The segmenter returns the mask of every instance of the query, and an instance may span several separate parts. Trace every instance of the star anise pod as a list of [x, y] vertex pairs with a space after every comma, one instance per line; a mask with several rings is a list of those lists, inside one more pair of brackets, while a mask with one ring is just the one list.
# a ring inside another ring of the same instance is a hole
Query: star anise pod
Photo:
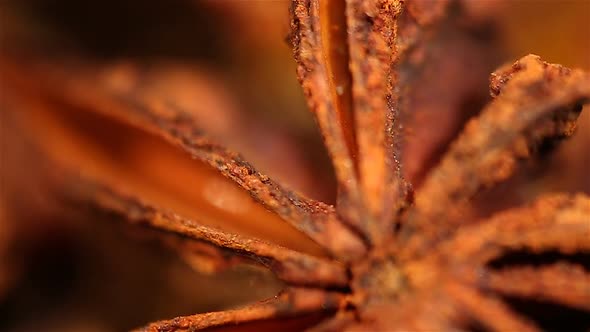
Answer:
[[[179, 235], [184, 241], [179, 244], [214, 271], [245, 263], [266, 266], [286, 285], [277, 297], [237, 309], [176, 318], [147, 325], [145, 331], [189, 331], [238, 325], [257, 330], [264, 326], [306, 328], [316, 331], [348, 330], [453, 331], [459, 330], [536, 331], [542, 327], [521, 311], [515, 310], [508, 299], [546, 301], [590, 315], [590, 275], [584, 263], [590, 253], [590, 198], [584, 195], [551, 194], [526, 206], [513, 208], [479, 219], [469, 217], [475, 195], [511, 177], [522, 160], [573, 134], [582, 105], [590, 99], [590, 74], [544, 62], [532, 54], [493, 72], [490, 87], [493, 99], [477, 116], [469, 121], [435, 166], [427, 170], [415, 192], [404, 176], [417, 180], [433, 147], [424, 134], [405, 141], [404, 121], [420, 123], [420, 118], [433, 103], [420, 98], [420, 78], [448, 34], [448, 20], [456, 19], [458, 9], [448, 1], [354, 0], [293, 0], [291, 41], [298, 66], [297, 74], [331, 156], [338, 183], [336, 207], [316, 201], [292, 191], [259, 172], [241, 156], [213, 142], [199, 126], [195, 116], [170, 100], [159, 96], [151, 72], [137, 67], [103, 67], [89, 64], [52, 66], [6, 58], [2, 70], [13, 86], [4, 107], [24, 111], [15, 115], [39, 136], [39, 145], [55, 164], [55, 179], [69, 200], [113, 212], [134, 223]], [[195, 159], [191, 171], [198, 180], [217, 181], [215, 197], [232, 201], [221, 210], [204, 194], [181, 199], [167, 196], [166, 171], [150, 169], [180, 158], [179, 151]], [[123, 152], [142, 144], [135, 157], [108, 158], [104, 156], [129, 156]], [[456, 82], [462, 78], [448, 77], [451, 91], [465, 88]], [[444, 107], [454, 104], [443, 98], [433, 99]], [[406, 161], [415, 163], [409, 174], [402, 167]], [[430, 121], [427, 130], [437, 131], [437, 121]], [[294, 229], [279, 228], [280, 222], [288, 222]], [[256, 223], [239, 223], [254, 218]]]

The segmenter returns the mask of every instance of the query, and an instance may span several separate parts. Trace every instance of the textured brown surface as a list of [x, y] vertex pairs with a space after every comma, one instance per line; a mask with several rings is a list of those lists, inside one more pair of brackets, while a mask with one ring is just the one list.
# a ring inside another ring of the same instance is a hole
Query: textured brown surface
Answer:
[[[404, 119], [419, 127], [420, 117], [429, 114], [437, 103], [420, 98], [420, 89], [442, 88], [445, 79], [424, 86], [433, 54], [434, 64], [452, 64], [452, 52], [435, 55], [448, 38], [472, 56], [481, 55], [482, 48], [468, 40], [478, 27], [457, 3], [420, 1], [295, 0], [292, 4], [291, 36], [298, 76], [331, 157], [339, 185], [336, 207], [304, 197], [255, 170], [243, 157], [212, 141], [216, 128], [208, 136], [198, 122], [199, 114], [182, 110], [196, 105], [176, 105], [143, 84], [142, 70], [118, 70], [110, 64], [66, 61], [42, 64], [6, 58], [0, 63], [3, 76], [11, 81], [6, 103], [43, 151], [38, 157], [53, 160], [60, 175], [53, 181], [61, 186], [59, 195], [74, 203], [113, 213], [131, 222], [197, 241], [194, 250], [204, 257], [212, 272], [247, 263], [268, 268], [284, 283], [285, 290], [274, 298], [239, 309], [181, 317], [148, 325], [146, 331], [188, 331], [243, 326], [299, 317], [307, 323], [324, 316], [328, 319], [314, 327], [319, 331], [411, 330], [416, 331], [488, 330], [493, 331], [542, 331], [543, 315], [519, 310], [513, 300], [552, 302], [560, 311], [577, 310], [585, 317], [590, 316], [588, 258], [590, 254], [590, 198], [583, 194], [549, 194], [526, 206], [506, 210], [476, 221], [465, 218], [475, 195], [508, 179], [518, 168], [520, 159], [530, 158], [558, 140], [572, 136], [581, 107], [590, 97], [590, 74], [547, 63], [532, 54], [493, 72], [490, 87], [494, 99], [466, 125], [436, 166], [428, 170], [433, 146], [446, 140], [456, 128], [453, 120], [443, 124], [441, 136], [424, 138], [428, 146], [412, 155], [420, 139], [402, 142]], [[468, 95], [470, 78], [461, 83], [451, 79], [458, 86], [440, 94]], [[440, 106], [454, 116], [462, 112], [452, 110], [462, 97], [443, 99]], [[218, 180], [213, 197], [191, 189], [205, 189], [204, 180]], [[173, 174], [188, 178], [192, 171], [199, 181], [172, 186]], [[402, 174], [412, 180], [423, 175], [424, 181], [414, 195]], [[405, 159], [414, 160], [414, 169], [403, 173]], [[452, 75], [462, 72], [456, 68], [442, 73]], [[425, 123], [435, 131], [435, 119]], [[487, 60], [476, 63], [485, 68]]]
[[[342, 97], [350, 94], [348, 82], [342, 82], [343, 95], [339, 98], [332, 77], [328, 75], [329, 67], [325, 60], [329, 55], [323, 46], [328, 41], [323, 41], [320, 26], [319, 1], [315, 0], [292, 2], [291, 40], [293, 47], [295, 59], [298, 65], [297, 74], [308, 102], [308, 106], [314, 114], [323, 136], [325, 144], [331, 156], [338, 183], [338, 201], [337, 208], [346, 221], [356, 227], [360, 227], [360, 219], [359, 210], [361, 202], [358, 190], [358, 181], [356, 176], [355, 147], [351, 118], [349, 101]], [[330, 8], [331, 2], [327, 2], [326, 6]], [[334, 71], [343, 69], [339, 66]]]
[[[128, 216], [131, 222], [141, 224], [185, 236], [195, 240], [206, 242], [218, 247], [227, 249], [237, 254], [252, 258], [255, 263], [261, 264], [269, 268], [281, 279], [289, 283], [303, 285], [309, 284], [316, 285], [320, 284], [326, 287], [341, 287], [346, 285], [347, 278], [344, 266], [336, 262], [317, 258], [258, 240], [246, 238], [225, 232], [199, 224], [198, 220], [187, 220], [173, 213], [167, 212], [134, 198], [110, 189], [98, 187], [86, 181], [87, 185], [80, 185], [85, 182], [81, 181], [76, 193], [76, 197], [86, 197], [95, 204], [104, 209]], [[228, 256], [229, 252], [225, 254], [214, 256]]]
[[434, 221], [447, 226], [440, 226], [443, 230], [461, 221], [461, 207], [480, 190], [487, 188], [509, 177], [514, 171], [519, 160], [527, 159], [544, 144], [548, 145], [573, 134], [576, 120], [581, 110], [582, 103], [586, 101], [590, 92], [590, 76], [583, 72], [544, 63], [537, 56], [527, 56], [514, 64], [494, 72], [491, 77], [491, 91], [496, 97], [482, 112], [480, 116], [470, 121], [445, 155], [440, 164], [431, 171], [416, 198], [415, 216], [409, 216], [418, 224], [422, 223], [429, 228]]
[[[127, 76], [137, 74], [133, 72], [120, 73], [107, 68], [97, 73], [93, 71], [86, 71], [82, 68], [78, 77], [66, 79], [61, 72], [52, 77], [51, 72], [44, 74], [40, 72], [36, 73], [51, 78], [40, 87], [32, 87], [49, 93], [49, 98], [60, 98], [65, 102], [79, 108], [86, 108], [141, 127], [160, 136], [187, 152], [192, 158], [202, 161], [219, 170], [221, 174], [230, 179], [248, 191], [253, 198], [278, 215], [314, 239], [335, 251], [342, 252], [346, 255], [355, 255], [355, 251], [363, 251], [362, 244], [354, 239], [347, 229], [338, 224], [335, 218], [333, 208], [323, 203], [312, 200], [282, 187], [267, 176], [258, 172], [238, 154], [230, 151], [213, 142], [198, 128], [194, 118], [166, 100], [140, 90], [139, 79]], [[349, 239], [345, 241], [334, 241], [335, 236]], [[28, 73], [15, 74], [25, 80]], [[99, 82], [93, 82], [92, 77], [99, 77]], [[30, 81], [23, 84], [39, 84]], [[51, 88], [60, 86], [59, 90]]]
[[329, 312], [337, 309], [342, 298], [340, 294], [300, 288], [294, 288], [285, 290], [274, 298], [246, 307], [239, 309], [192, 316], [179, 317], [172, 320], [153, 323], [144, 328], [138, 330], [143, 331], [164, 332], [173, 331], [192, 331], [207, 328], [222, 326], [229, 326], [243, 323], [271, 318], [286, 316], [299, 315], [311, 312]]

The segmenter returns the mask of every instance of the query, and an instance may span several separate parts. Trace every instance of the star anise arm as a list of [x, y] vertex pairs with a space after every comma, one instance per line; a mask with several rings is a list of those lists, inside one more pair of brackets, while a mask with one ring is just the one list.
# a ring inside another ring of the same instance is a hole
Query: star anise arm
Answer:
[[75, 197], [88, 200], [88, 202], [105, 210], [114, 212], [123, 216], [131, 222], [183, 236], [192, 239], [205, 242], [230, 252], [250, 258], [254, 262], [268, 267], [282, 280], [290, 284], [321, 287], [344, 287], [348, 280], [346, 269], [342, 264], [304, 254], [259, 240], [229, 233], [200, 224], [197, 220], [189, 220], [171, 212], [166, 211], [121, 191], [96, 184], [88, 180], [80, 179], [77, 183]]
[[500, 300], [492, 296], [483, 293], [472, 287], [453, 282], [449, 282], [444, 286], [447, 292], [454, 302], [455, 300], [458, 305], [462, 307], [462, 313], [484, 326], [492, 331], [511, 331], [534, 332], [539, 331], [532, 322], [525, 320], [514, 314], [510, 308]]
[[[431, 70], [439, 70], [438, 63], [458, 58], [456, 53], [482, 53], [481, 47], [464, 36], [455, 39], [457, 27], [451, 27], [453, 19], [443, 20], [449, 1], [431, 3], [409, 2], [403, 11], [402, 1], [390, 0], [373, 1], [341, 0], [295, 1], [293, 6], [292, 37], [299, 78], [309, 103], [317, 118], [333, 160], [339, 182], [338, 212], [372, 244], [390, 237], [395, 213], [407, 205], [411, 189], [402, 177], [401, 161], [402, 135], [401, 115], [415, 120], [431, 109], [429, 101], [442, 99], [434, 97], [423, 97], [418, 92], [423, 84], [414, 78], [423, 66]], [[447, 109], [462, 103], [462, 98], [471, 93], [469, 79], [450, 84], [446, 81], [434, 86], [455, 89], [448, 95], [457, 95], [456, 99], [443, 100]], [[451, 35], [460, 51], [434, 59], [437, 65], [431, 65], [431, 46]], [[424, 143], [422, 139], [429, 139], [428, 133], [419, 137], [408, 153], [414, 161], [431, 154], [434, 143]], [[432, 140], [442, 141], [454, 128], [449, 128]], [[478, 68], [485, 67], [486, 61], [477, 62]], [[453, 118], [447, 111], [442, 117]], [[460, 78], [466, 75], [449, 74]], [[412, 150], [420, 150], [424, 152], [416, 154]], [[429, 77], [422, 80], [431, 82]], [[411, 170], [412, 176], [418, 171]], [[437, 28], [444, 32], [436, 33]]]
[[[482, 266], [512, 251], [523, 250], [532, 254], [536, 254], [552, 250], [565, 254], [590, 251], [590, 229], [588, 225], [588, 216], [590, 216], [590, 198], [584, 194], [571, 195], [563, 194], [555, 194], [543, 197], [526, 206], [505, 211], [471, 225], [463, 227], [449, 238], [440, 243], [435, 251], [430, 251], [429, 257], [435, 256], [448, 258], [455, 262], [466, 263], [476, 266]], [[400, 252], [398, 257], [404, 261], [425, 253], [424, 248], [431, 237], [421, 238], [414, 237]]]
[[6, 73], [11, 74], [15, 83], [21, 82], [21, 90], [28, 89], [37, 96], [41, 95], [51, 100], [61, 103], [60, 107], [74, 109], [84, 112], [101, 114], [109, 119], [158, 136], [188, 153], [191, 157], [207, 164], [248, 192], [254, 199], [334, 254], [344, 258], [351, 257], [363, 252], [364, 246], [358, 237], [341, 224], [332, 207], [310, 199], [284, 188], [268, 177], [257, 171], [238, 154], [232, 152], [213, 142], [203, 133], [190, 115], [163, 100], [151, 98], [141, 88], [141, 70], [119, 72], [108, 67], [88, 68], [70, 68], [70, 72], [58, 66], [58, 70], [41, 66], [32, 65], [25, 69], [21, 66], [3, 66]]
[[357, 256], [365, 251], [364, 245], [357, 236], [341, 224], [332, 206], [308, 198], [298, 193], [288, 190], [270, 178], [255, 170], [253, 166], [246, 161], [239, 155], [214, 144], [202, 136], [196, 137], [192, 134], [185, 136], [181, 134], [177, 137], [171, 138], [194, 157], [204, 161], [216, 168], [222, 174], [236, 183], [249, 192], [252, 197], [303, 233], [307, 235], [334, 255], [346, 259]]
[[342, 294], [320, 290], [300, 288], [292, 288], [286, 290], [274, 298], [255, 304], [238, 309], [180, 317], [169, 320], [156, 322], [137, 330], [147, 332], [170, 332], [193, 331], [203, 330], [209, 328], [236, 327], [244, 324], [277, 318], [284, 318], [298, 316], [313, 313], [323, 313], [327, 314], [336, 310], [339, 306], [342, 299]]
[[457, 261], [464, 261], [479, 265], [485, 264], [511, 251], [524, 250], [533, 254], [551, 250], [555, 250], [565, 255], [580, 252], [590, 252], [590, 228], [587, 223], [590, 215], [590, 198], [583, 194], [574, 195], [556, 194], [541, 198], [528, 206], [510, 210], [493, 216], [474, 225], [462, 228], [451, 240], [441, 244], [441, 252]]
[[520, 159], [528, 158], [537, 151], [539, 146], [546, 143], [571, 136], [575, 128], [575, 122], [581, 110], [581, 105], [590, 98], [590, 75], [579, 70], [572, 70], [556, 65], [547, 64], [535, 56], [530, 55], [521, 59], [514, 64], [500, 69], [492, 75], [491, 91], [496, 97], [483, 111], [481, 115], [469, 122], [459, 137], [452, 145], [438, 166], [430, 172], [423, 186], [416, 195], [416, 206], [410, 218], [410, 223], [437, 228], [441, 231], [447, 230], [462, 221], [461, 212], [467, 201], [481, 189], [489, 187], [509, 177], [514, 171]]
[[[481, 310], [477, 317], [482, 322], [494, 314], [487, 311], [503, 305], [496, 299], [479, 299], [484, 294], [493, 293], [532, 299], [543, 299], [588, 311], [588, 299], [589, 275], [577, 261], [581, 257], [590, 253], [590, 228], [588, 224], [590, 213], [590, 198], [584, 194], [573, 195], [557, 194], [541, 198], [528, 206], [506, 211], [472, 225], [463, 227], [451, 238], [442, 243], [425, 258], [427, 269], [417, 268], [412, 275], [414, 282], [426, 284], [433, 283], [428, 274], [430, 268], [444, 265], [451, 274], [451, 278], [462, 284], [461, 288], [469, 287], [469, 291], [449, 292], [474, 310]], [[557, 263], [542, 264], [544, 255], [551, 253], [552, 260], [558, 259]], [[494, 324], [501, 324], [502, 318], [497, 321], [487, 320], [490, 327], [496, 328]], [[420, 253], [420, 247], [411, 247], [412, 241], [406, 250]], [[513, 263], [510, 257], [527, 257]], [[542, 262], [537, 264], [526, 265], [528, 262]], [[497, 330], [505, 330], [500, 326]], [[518, 315], [507, 315], [513, 317]]]
[[[490, 60], [484, 55], [479, 61], [468, 58], [481, 56], [483, 47], [469, 37], [469, 28], [458, 26], [455, 22], [466, 18], [467, 14], [458, 9], [457, 1], [440, 1], [432, 2], [385, 0], [374, 1], [346, 0], [346, 10], [352, 91], [353, 115], [357, 145], [357, 163], [359, 180], [365, 204], [369, 213], [361, 225], [374, 242], [389, 238], [394, 214], [407, 206], [411, 198], [411, 187], [403, 178], [402, 173], [415, 177], [417, 172], [415, 162], [426, 164], [425, 159], [434, 154], [433, 147], [453, 131], [454, 118], [460, 118], [458, 108], [467, 96], [473, 91], [471, 87], [476, 71], [481, 71]], [[472, 75], [461, 75], [453, 71], [465, 64], [461, 62], [464, 58], [470, 59]], [[404, 142], [401, 135], [413, 136], [407, 130], [419, 132], [414, 141]], [[441, 40], [452, 40], [455, 44], [447, 48], [437, 47]], [[431, 121], [438, 129], [434, 132], [426, 121]], [[402, 170], [402, 165], [410, 165], [411, 170]], [[443, 77], [440, 81], [431, 76]], [[449, 73], [443, 76], [441, 70]]]
[[393, 92], [396, 83], [392, 69], [397, 55], [394, 42], [397, 27], [396, 21], [401, 11], [401, 4], [396, 1], [365, 2], [342, 0], [306, 0], [294, 2], [292, 9], [292, 38], [295, 58], [298, 64], [298, 75], [308, 100], [309, 105], [316, 116], [327, 147], [332, 157], [339, 184], [338, 212], [370, 242], [379, 242], [388, 236], [392, 217], [406, 191], [399, 164], [396, 137], [399, 131], [395, 130], [397, 113], [396, 97]]
[[480, 285], [480, 287], [498, 292], [505, 295], [516, 296], [523, 298], [532, 298], [550, 301], [590, 311], [590, 274], [582, 266], [562, 262], [546, 266], [534, 267], [529, 266], [508, 268], [498, 271], [491, 272]]
[[348, 33], [347, 42], [349, 53], [349, 67], [352, 80], [352, 104], [357, 146], [357, 160], [358, 174], [364, 207], [367, 211], [363, 217], [363, 229], [374, 242], [379, 242], [388, 236], [394, 210], [405, 193], [398, 157], [395, 126], [399, 125], [397, 117], [397, 97], [393, 90], [399, 89], [395, 69], [400, 58], [395, 39], [397, 35], [398, 21], [402, 11], [402, 4], [396, 0], [387, 0], [370, 2], [355, 0], [346, 0], [345, 13]]
[[356, 165], [356, 156], [357, 152], [352, 105], [351, 78], [348, 69], [348, 52], [346, 42], [346, 30], [344, 12], [344, 3], [340, 1], [299, 0], [291, 2], [291, 39], [294, 57], [297, 63], [297, 75], [306, 97], [309, 107], [314, 114], [333, 164], [338, 183], [337, 209], [347, 222], [360, 229], [360, 217], [358, 209], [361, 203], [359, 192]]
[[[574, 195], [554, 194], [539, 199], [530, 205], [506, 211], [471, 225], [465, 225], [433, 249], [432, 242], [408, 242], [396, 258], [408, 262], [405, 268], [411, 284], [432, 293], [432, 288], [443, 287], [445, 293], [460, 306], [462, 315], [473, 320], [476, 325], [483, 325], [489, 329], [498, 331], [535, 329], [535, 325], [521, 319], [504, 300], [504, 296], [524, 299], [549, 301], [553, 303], [588, 311], [590, 303], [590, 276], [582, 265], [590, 250], [590, 228], [588, 222], [590, 215], [590, 198], [583, 194]], [[429, 250], [424, 250], [424, 243], [430, 243]]]

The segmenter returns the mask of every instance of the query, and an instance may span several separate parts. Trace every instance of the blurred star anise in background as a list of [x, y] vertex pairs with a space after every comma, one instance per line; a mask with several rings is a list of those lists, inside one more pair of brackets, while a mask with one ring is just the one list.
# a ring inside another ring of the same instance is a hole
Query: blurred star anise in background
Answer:
[[[512, 96], [525, 105], [533, 89], [526, 85], [521, 100], [517, 84], [588, 91], [588, 80], [575, 83], [566, 67], [590, 70], [590, 1], [514, 1], [508, 0], [406, 1], [401, 8], [387, 8], [359, 24], [405, 32], [390, 35], [403, 58], [389, 77], [371, 101], [391, 110], [396, 127], [374, 127], [374, 132], [388, 132], [396, 139], [384, 165], [395, 166], [399, 184], [371, 158], [389, 149], [372, 151], [372, 143], [392, 143], [360, 125], [362, 103], [349, 102], [358, 94], [348, 76], [362, 77], [370, 87], [375, 63], [337, 46], [346, 28], [366, 2], [336, 0], [288, 1], [259, 0], [87, 1], [10, 1], [0, 3], [0, 331], [119, 331], [141, 327], [170, 331], [248, 321], [249, 314], [262, 325], [245, 326], [245, 330], [299, 330], [315, 326], [320, 330], [378, 330], [394, 328], [380, 323], [391, 314], [378, 306], [391, 298], [405, 302], [405, 278], [391, 280], [399, 273], [428, 273], [419, 263], [402, 266], [435, 242], [441, 256], [482, 240], [495, 230], [466, 231], [438, 245], [452, 230], [432, 230], [419, 218], [426, 216], [456, 228], [490, 219], [492, 224], [517, 224], [521, 213], [548, 215], [554, 210], [577, 216], [590, 225], [590, 208], [581, 195], [590, 193], [590, 114], [584, 93], [547, 98], [567, 114], [556, 115], [507, 154], [489, 169], [492, 179], [469, 196], [438, 189], [433, 177], [450, 178], [443, 165], [468, 165], [460, 146], [456, 155], [446, 154], [458, 135], [467, 135], [465, 123], [482, 113], [481, 128], [486, 128], [486, 104]], [[505, 310], [491, 302], [475, 304], [461, 285], [450, 282], [443, 291], [437, 289], [401, 308], [391, 319], [400, 329], [493, 331], [508, 327], [559, 331], [590, 330], [590, 294], [546, 295], [555, 302], [529, 299], [537, 293], [492, 286], [509, 294], [511, 308], [524, 318], [502, 320]], [[570, 274], [582, 274], [572, 292], [590, 292], [590, 237], [535, 257], [517, 250], [484, 266], [577, 264]], [[176, 317], [238, 308], [270, 298], [278, 302], [266, 304], [272, 313], [265, 317], [258, 307], [239, 315], [164, 321]], [[321, 95], [313, 62], [325, 60], [332, 94]], [[392, 239], [378, 235], [390, 232], [410, 249], [378, 250]], [[338, 114], [332, 123], [322, 119], [324, 99], [333, 101]], [[371, 59], [382, 44], [358, 42]], [[345, 182], [346, 162], [358, 177]], [[431, 310], [441, 314], [422, 320], [419, 314]], [[579, 193], [571, 202], [557, 193]], [[414, 233], [424, 233], [424, 242], [411, 240]], [[533, 70], [542, 72], [543, 80], [535, 83]], [[423, 203], [420, 197], [439, 197], [436, 202]], [[452, 312], [456, 307], [472, 309], [468, 314]], [[498, 315], [498, 326], [490, 323], [489, 313]], [[408, 278], [408, 284], [425, 282], [422, 277]], [[374, 260], [377, 269], [356, 263]], [[536, 138], [534, 156], [529, 158], [529, 146]], [[470, 182], [454, 184], [469, 192]], [[464, 208], [454, 203], [469, 199], [471, 203]], [[456, 302], [444, 302], [447, 290]], [[233, 233], [254, 242], [234, 240]], [[324, 60], [312, 53], [322, 48]], [[333, 125], [343, 139], [331, 135]], [[543, 61], [524, 56], [538, 53]], [[526, 159], [514, 168], [512, 159]], [[325, 43], [312, 44], [319, 34]], [[193, 226], [191, 219], [207, 227]]]

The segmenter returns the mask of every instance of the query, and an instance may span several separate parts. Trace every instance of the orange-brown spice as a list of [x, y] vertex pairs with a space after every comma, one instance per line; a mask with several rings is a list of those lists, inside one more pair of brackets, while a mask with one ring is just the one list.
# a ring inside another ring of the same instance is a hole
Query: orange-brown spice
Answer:
[[[429, 7], [428, 1], [293, 0], [291, 40], [297, 65], [297, 74], [332, 159], [338, 183], [338, 195], [336, 207], [306, 197], [261, 174], [239, 154], [226, 149], [206, 135], [193, 115], [167, 100], [158, 98], [141, 86], [142, 69], [119, 72], [107, 65], [83, 64], [38, 65], [5, 56], [1, 63], [1, 75], [12, 82], [5, 102], [10, 108], [30, 110], [14, 117], [32, 127], [55, 172], [51, 180], [68, 201], [116, 213], [133, 223], [175, 234], [200, 243], [199, 253], [210, 257], [214, 271], [245, 262], [266, 267], [285, 283], [285, 290], [274, 298], [235, 310], [181, 317], [149, 324], [142, 331], [190, 331], [239, 325], [256, 329], [255, 324], [275, 319], [321, 314], [307, 327], [314, 331], [358, 331], [371, 330], [454, 331], [474, 324], [493, 331], [539, 331], [534, 321], [511, 309], [503, 297], [544, 299], [590, 313], [590, 273], [573, 257], [590, 255], [590, 198], [584, 195], [552, 194], [524, 207], [511, 209], [482, 220], [463, 219], [474, 195], [510, 177], [522, 159], [530, 158], [542, 145], [571, 136], [583, 104], [590, 100], [590, 74], [545, 62], [531, 54], [492, 73], [490, 88], [493, 99], [461, 132], [437, 165], [427, 171], [415, 192], [403, 170], [407, 148], [400, 143], [404, 135], [399, 122], [410, 117], [408, 106], [421, 104], [414, 99], [414, 74], [429, 63], [432, 44], [438, 43], [436, 32], [448, 29], [447, 14], [456, 9], [446, 0]], [[166, 186], [166, 176], [148, 186], [143, 182], [165, 172], [156, 172], [140, 164], [119, 165], [97, 141], [111, 136], [118, 139], [127, 136], [166, 143], [149, 145], [153, 154], [175, 149], [194, 159], [196, 171], [236, 184], [217, 193], [231, 195], [236, 186], [249, 194], [232, 199], [233, 210], [205, 198], [184, 209], [169, 196], [181, 192]], [[517, 263], [496, 268], [493, 263], [516, 250], [533, 256], [556, 251], [559, 259], [549, 264]], [[75, 128], [66, 119], [91, 114], [85, 122], [112, 123], [112, 133], [93, 135], [91, 130]], [[228, 218], [255, 218], [259, 229], [241, 233], [248, 224], [233, 228], [210, 220]], [[248, 207], [252, 200], [265, 209], [240, 214], [238, 206]], [[288, 230], [270, 227], [276, 220], [294, 226]], [[133, 173], [145, 175], [139, 180], [133, 180]], [[346, 24], [330, 32], [332, 24]], [[207, 216], [199, 211], [218, 211]]]

